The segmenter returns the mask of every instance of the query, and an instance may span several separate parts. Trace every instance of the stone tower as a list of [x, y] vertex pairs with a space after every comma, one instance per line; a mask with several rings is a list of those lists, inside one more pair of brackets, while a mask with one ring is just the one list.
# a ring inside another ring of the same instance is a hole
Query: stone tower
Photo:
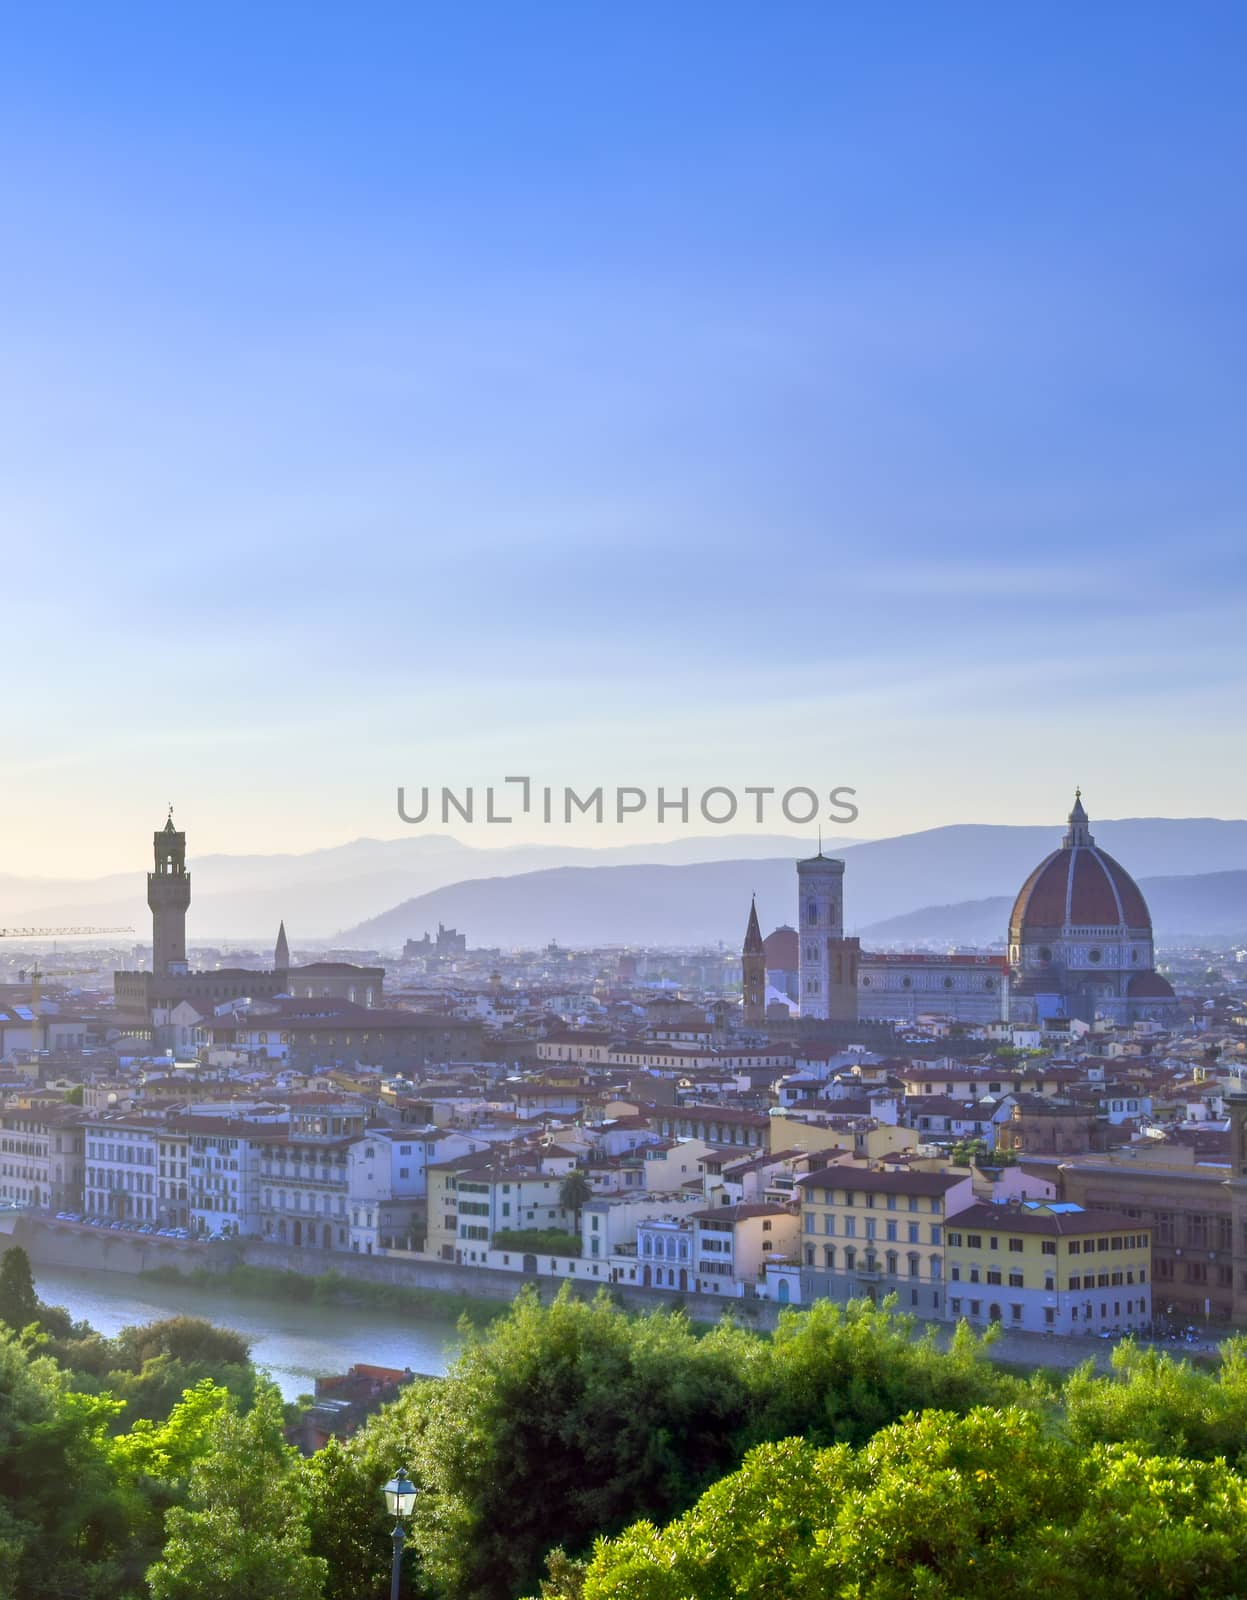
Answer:
[[765, 1024], [766, 1001], [765, 951], [754, 900], [751, 906], [742, 952], [743, 1008], [743, 1022], [745, 1027], [759, 1027]]
[[800, 994], [799, 1001], [803, 1019], [857, 1021], [857, 991], [860, 944], [856, 938], [845, 939], [843, 931], [844, 860], [826, 857], [820, 849], [817, 855], [797, 862]]
[[275, 946], [274, 959], [274, 970], [278, 972], [288, 971], [290, 967], [290, 952], [283, 918], [280, 923]]
[[165, 826], [154, 834], [154, 871], [149, 873], [147, 899], [153, 920], [153, 973], [159, 976], [184, 974], [187, 970], [185, 920], [191, 897], [190, 877], [186, 870], [185, 834], [174, 829], [171, 806]]

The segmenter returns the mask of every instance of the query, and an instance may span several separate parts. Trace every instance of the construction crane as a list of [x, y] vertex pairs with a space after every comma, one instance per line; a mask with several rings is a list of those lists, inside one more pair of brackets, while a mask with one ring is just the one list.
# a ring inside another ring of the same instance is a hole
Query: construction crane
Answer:
[[94, 936], [133, 933], [133, 926], [114, 927], [68, 926], [55, 928], [23, 927], [0, 928], [0, 938], [40, 938], [93, 935]]

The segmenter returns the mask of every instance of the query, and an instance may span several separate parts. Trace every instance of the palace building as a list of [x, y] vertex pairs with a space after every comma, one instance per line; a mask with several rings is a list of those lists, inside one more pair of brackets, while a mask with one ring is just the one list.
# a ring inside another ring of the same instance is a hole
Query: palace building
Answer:
[[147, 901], [152, 914], [153, 970], [123, 971], [114, 973], [114, 1000], [119, 1022], [148, 1026], [154, 1009], [170, 1009], [185, 1000], [206, 1018], [217, 1007], [238, 999], [272, 1000], [279, 996], [338, 1000], [369, 1008], [381, 1006], [385, 969], [322, 961], [292, 969], [284, 920], [278, 929], [272, 969], [226, 968], [192, 972], [187, 961], [186, 916], [191, 900], [191, 876], [186, 867], [186, 834], [175, 828], [171, 808], [165, 825], [153, 835], [153, 870], [147, 874]]

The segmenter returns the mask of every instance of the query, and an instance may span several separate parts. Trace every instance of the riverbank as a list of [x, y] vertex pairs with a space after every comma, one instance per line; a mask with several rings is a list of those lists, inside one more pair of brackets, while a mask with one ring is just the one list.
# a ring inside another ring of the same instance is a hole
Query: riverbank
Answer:
[[[156, 1283], [202, 1285], [216, 1298], [269, 1299], [289, 1307], [315, 1305], [358, 1312], [395, 1310], [443, 1324], [464, 1315], [482, 1327], [504, 1312], [524, 1285], [533, 1284], [543, 1299], [551, 1300], [565, 1283], [584, 1298], [604, 1287], [599, 1280], [510, 1273], [496, 1269], [403, 1257], [368, 1256], [290, 1247], [249, 1239], [214, 1246], [182, 1241], [162, 1241], [59, 1224], [27, 1215], [20, 1218], [14, 1236], [36, 1263], [125, 1274]], [[654, 1288], [617, 1284], [608, 1286], [613, 1299], [628, 1312], [681, 1308], [695, 1324], [714, 1325], [726, 1314], [763, 1335], [773, 1330], [784, 1308], [768, 1301], [690, 1293], [678, 1296]], [[1068, 1370], [1089, 1361], [1101, 1371], [1110, 1366], [1113, 1343], [1098, 1339], [1078, 1340], [1002, 1330], [992, 1348], [992, 1360], [1020, 1370]], [[938, 1342], [945, 1345], [955, 1331], [949, 1323], [917, 1322], [917, 1334], [934, 1327]], [[345, 1363], [369, 1359], [365, 1351], [344, 1351]]]

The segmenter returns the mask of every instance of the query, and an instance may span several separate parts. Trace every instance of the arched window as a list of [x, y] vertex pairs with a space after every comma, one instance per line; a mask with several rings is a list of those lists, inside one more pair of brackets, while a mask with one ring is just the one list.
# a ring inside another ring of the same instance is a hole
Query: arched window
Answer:
[[818, 920], [818, 909], [816, 900], [810, 900], [807, 905], [807, 922], [812, 925], [816, 925]]
[[652, 1240], [650, 1236], [644, 1235], [642, 1241], [642, 1254], [647, 1257], [652, 1256]]

